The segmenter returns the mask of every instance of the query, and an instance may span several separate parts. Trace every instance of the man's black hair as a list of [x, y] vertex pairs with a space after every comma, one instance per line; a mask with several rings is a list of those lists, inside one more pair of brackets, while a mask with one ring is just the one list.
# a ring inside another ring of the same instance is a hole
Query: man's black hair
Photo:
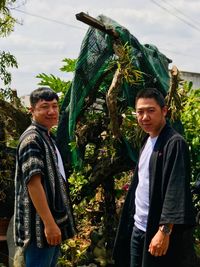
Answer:
[[41, 87], [39, 88], [34, 90], [30, 95], [30, 104], [31, 106], [35, 106], [38, 101], [40, 100], [51, 101], [55, 99], [58, 101], [59, 97], [58, 96], [51, 88], [47, 87]]
[[165, 105], [166, 107], [165, 99], [163, 95], [160, 91], [155, 88], [148, 88], [140, 90], [136, 96], [135, 103], [136, 104], [138, 100], [138, 99], [143, 98], [151, 98], [155, 99], [155, 100], [160, 107], [163, 108]]

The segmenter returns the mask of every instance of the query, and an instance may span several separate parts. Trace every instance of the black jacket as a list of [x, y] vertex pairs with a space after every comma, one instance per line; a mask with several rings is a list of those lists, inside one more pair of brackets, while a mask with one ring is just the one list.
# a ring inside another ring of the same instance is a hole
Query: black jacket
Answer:
[[[189, 261], [183, 257], [188, 255], [188, 249], [185, 254], [185, 245], [193, 247], [192, 227], [195, 223], [195, 219], [190, 188], [190, 162], [188, 146], [183, 138], [170, 126], [166, 124], [159, 136], [154, 147], [150, 160], [149, 167], [149, 191], [149, 212], [146, 233], [142, 267], [184, 267], [183, 262]], [[138, 166], [136, 166], [131, 184], [123, 208], [114, 246], [114, 254], [115, 266], [125, 267], [130, 265], [130, 242], [132, 230], [134, 224], [135, 202], [135, 192], [138, 182]], [[161, 257], [154, 257], [147, 251], [151, 240], [157, 231], [160, 224], [165, 224], [170, 223], [175, 224], [170, 239], [170, 245], [166, 255]], [[189, 267], [188, 263], [186, 266]]]

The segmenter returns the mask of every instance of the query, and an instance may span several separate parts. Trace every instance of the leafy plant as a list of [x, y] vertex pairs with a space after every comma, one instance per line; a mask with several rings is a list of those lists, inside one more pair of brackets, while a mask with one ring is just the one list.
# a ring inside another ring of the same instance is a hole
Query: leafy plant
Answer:
[[[48, 86], [58, 93], [59, 97], [59, 101], [60, 105], [61, 105], [64, 99], [65, 94], [67, 93], [71, 85], [71, 81], [67, 81], [63, 80], [58, 77], [57, 77], [52, 74], [48, 75], [44, 73], [43, 73], [36, 75], [36, 78], [42, 79], [41, 80], [38, 84], [42, 86]], [[63, 61], [65, 64], [59, 69], [63, 72], [73, 72], [75, 68], [75, 65], [77, 60], [76, 59], [72, 59], [66, 58]]]
[[58, 77], [56, 77], [53, 75], [52, 74], [48, 75], [44, 73], [37, 75], [36, 78], [40, 78], [42, 80], [39, 83], [39, 85], [45, 86], [49, 86], [50, 87], [54, 90], [59, 93], [66, 93], [69, 87], [70, 83], [70, 81], [65, 82], [67, 81], [62, 80]]
[[90, 243], [88, 240], [82, 239], [75, 237], [77, 238], [69, 239], [63, 243], [61, 248], [64, 253], [65, 254], [61, 257], [59, 259], [58, 263], [62, 264], [62, 266], [71, 267], [77, 266], [77, 264], [84, 260], [84, 263], [87, 259], [87, 250], [90, 245]]
[[142, 130], [138, 125], [136, 116], [135, 109], [131, 107], [128, 107], [126, 111], [122, 114], [123, 120], [122, 119], [121, 129], [123, 136], [128, 140], [130, 144], [133, 144], [134, 148], [137, 152], [138, 151], [142, 140], [144, 136], [144, 132]]
[[197, 177], [200, 172], [200, 153], [199, 155], [200, 147], [200, 135], [199, 137], [200, 129], [200, 111], [199, 107], [200, 99], [200, 87], [199, 89], [195, 89], [191, 88], [189, 84], [185, 83], [183, 88], [186, 92], [187, 93], [187, 97], [185, 99], [183, 106], [183, 110], [181, 114], [181, 120], [183, 124], [184, 128], [184, 135], [190, 147], [192, 167], [192, 181], [196, 181]]
[[4, 37], [6, 36], [14, 30], [14, 26], [16, 22], [17, 22], [15, 18], [11, 15], [10, 8], [16, 1], [17, 0], [1, 0], [0, 3], [0, 37]]
[[74, 72], [77, 60], [78, 59], [74, 59], [66, 58], [62, 61], [66, 63], [66, 64], [63, 65], [60, 69], [60, 70], [64, 72], [69, 72], [67, 73], [72, 72]]
[[135, 67], [134, 66], [134, 57], [132, 51], [133, 48], [127, 43], [124, 45], [121, 44], [121, 42], [117, 43], [118, 42], [114, 43], [114, 48], [116, 56], [111, 61], [108, 68], [112, 69], [114, 67], [113, 66], [117, 65], [117, 69], [122, 73], [122, 79], [127, 83], [131, 85], [137, 84], [142, 82], [143, 80], [143, 73], [140, 71]]
[[[1, 168], [0, 173], [0, 201], [5, 201], [7, 197], [5, 191], [6, 193], [7, 189], [14, 185], [13, 177], [14, 173], [15, 159], [14, 155], [9, 154], [3, 151], [0, 151], [0, 164]], [[2, 150], [2, 147], [1, 148]]]
[[11, 82], [11, 74], [8, 70], [8, 68], [13, 67], [18, 68], [18, 65], [15, 57], [8, 52], [4, 52], [4, 51], [0, 53], [0, 78], [2, 81], [5, 87], [6, 88], [0, 88], [0, 98], [3, 99], [10, 99], [10, 98], [12, 94], [11, 89], [9, 86]]
[[83, 173], [74, 171], [70, 176], [68, 180], [70, 185], [70, 189], [72, 200], [73, 202], [73, 199], [77, 198], [77, 194], [78, 196], [80, 192], [83, 185], [87, 183], [88, 181], [85, 177]]

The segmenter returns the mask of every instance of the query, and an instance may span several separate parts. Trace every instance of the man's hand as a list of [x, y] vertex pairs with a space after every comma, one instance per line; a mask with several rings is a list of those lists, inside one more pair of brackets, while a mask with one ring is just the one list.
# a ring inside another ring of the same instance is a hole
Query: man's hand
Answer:
[[46, 223], [45, 228], [44, 230], [45, 234], [48, 244], [53, 246], [58, 245], [62, 242], [61, 233], [60, 229], [59, 228], [56, 223], [50, 223], [52, 224], [47, 224]]
[[156, 256], [161, 256], [165, 255], [168, 249], [169, 245], [170, 235], [165, 234], [159, 230], [158, 230], [154, 237], [153, 237], [149, 246], [149, 251], [151, 254], [152, 255], [158, 257]]

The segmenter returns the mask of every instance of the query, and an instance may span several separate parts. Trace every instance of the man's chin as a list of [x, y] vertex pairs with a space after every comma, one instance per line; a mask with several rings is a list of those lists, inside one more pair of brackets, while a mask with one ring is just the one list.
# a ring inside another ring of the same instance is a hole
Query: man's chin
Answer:
[[144, 127], [144, 125], [142, 128], [144, 132], [149, 133], [151, 132], [151, 127], [149, 126]]

